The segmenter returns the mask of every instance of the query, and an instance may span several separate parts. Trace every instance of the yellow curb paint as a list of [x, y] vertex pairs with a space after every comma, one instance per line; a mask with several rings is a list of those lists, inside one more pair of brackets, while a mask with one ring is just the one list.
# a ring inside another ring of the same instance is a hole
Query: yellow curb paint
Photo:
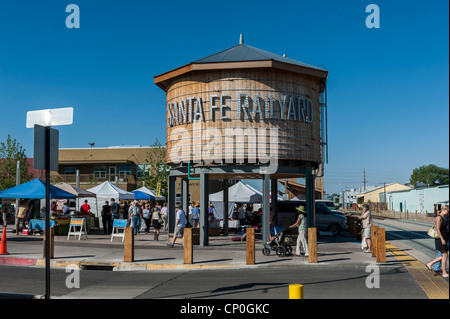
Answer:
[[386, 241], [386, 251], [394, 257], [403, 264], [423, 290], [425, 292], [429, 299], [449, 299], [449, 286], [447, 282], [440, 276], [435, 276], [430, 274], [425, 264], [417, 260], [397, 247]]

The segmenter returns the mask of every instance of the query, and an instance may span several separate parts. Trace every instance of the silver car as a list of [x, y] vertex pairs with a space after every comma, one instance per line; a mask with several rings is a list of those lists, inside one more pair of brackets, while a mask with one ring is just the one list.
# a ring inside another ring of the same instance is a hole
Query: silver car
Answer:
[[[340, 232], [348, 230], [347, 219], [345, 216], [338, 214], [333, 213], [325, 204], [319, 202], [315, 202], [315, 206], [316, 228], [322, 231], [328, 231], [335, 235], [339, 234]], [[279, 201], [278, 204], [278, 219], [277, 223], [280, 224], [287, 218], [290, 219], [291, 224], [295, 223], [297, 216], [297, 212], [296, 207], [303, 204], [306, 208], [306, 201]]]

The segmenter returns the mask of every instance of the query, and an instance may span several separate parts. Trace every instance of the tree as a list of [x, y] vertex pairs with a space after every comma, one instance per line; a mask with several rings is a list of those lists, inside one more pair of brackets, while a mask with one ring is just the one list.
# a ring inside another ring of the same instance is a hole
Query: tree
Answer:
[[9, 134], [6, 143], [1, 141], [0, 146], [0, 190], [7, 189], [16, 186], [16, 179], [17, 161], [21, 161], [21, 182], [23, 183], [28, 181], [33, 178], [33, 175], [28, 173], [29, 168], [29, 164], [25, 153], [25, 149], [15, 140], [17, 139], [12, 139]]
[[424, 165], [414, 169], [412, 174], [410, 180], [411, 185], [416, 185], [419, 183], [425, 183], [428, 187], [433, 186], [447, 184], [449, 183], [449, 168], [442, 168], [432, 164], [429, 165]]
[[144, 171], [140, 179], [140, 180], [145, 182], [145, 186], [150, 189], [155, 190], [157, 189], [157, 184], [161, 182], [161, 195], [167, 197], [168, 191], [168, 179], [170, 172], [170, 167], [166, 163], [166, 148], [156, 139], [155, 143], [151, 146], [151, 150], [147, 154], [146, 163], [147, 163], [144, 167]]

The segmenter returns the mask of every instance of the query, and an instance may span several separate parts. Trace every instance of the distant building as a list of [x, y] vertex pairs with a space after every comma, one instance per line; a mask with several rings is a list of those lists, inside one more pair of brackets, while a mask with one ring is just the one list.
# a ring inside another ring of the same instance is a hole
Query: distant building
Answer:
[[365, 187], [355, 188], [343, 190], [340, 194], [339, 198], [340, 206], [345, 209], [348, 208], [352, 208], [356, 209], [357, 205], [357, 195], [363, 192], [367, 192], [372, 190], [378, 188], [378, 186], [367, 186]]
[[118, 187], [128, 191], [136, 189], [138, 184], [138, 180], [148, 165], [146, 161], [147, 155], [152, 149], [152, 147], [133, 146], [97, 148], [73, 148], [59, 149], [59, 167], [58, 172], [62, 180], [67, 183], [76, 184], [76, 172], [78, 169], [80, 176], [80, 187], [87, 189], [97, 185], [107, 180], [113, 183], [118, 182]]
[[[59, 167], [58, 172], [52, 172], [52, 178], [54, 182], [62, 181], [76, 186], [76, 172], [79, 171], [81, 188], [88, 189], [106, 181], [117, 183], [118, 187], [127, 191], [132, 191], [142, 186], [143, 182], [139, 180], [144, 171], [147, 170], [149, 165], [146, 160], [153, 147], [147, 146], [113, 146], [115, 147], [93, 148], [63, 148], [59, 149]], [[200, 185], [198, 180], [191, 180], [189, 183], [189, 201], [200, 201]], [[211, 180], [209, 187], [211, 192], [216, 192], [220, 190], [222, 186], [221, 182]], [[181, 197], [181, 179], [177, 179], [176, 198], [178, 202]], [[236, 181], [230, 179], [230, 183], [234, 184]]]
[[380, 195], [381, 193], [397, 191], [406, 190], [410, 190], [411, 188], [410, 187], [400, 183], [391, 183], [385, 185], [379, 186], [372, 189], [363, 193], [361, 193], [356, 196], [357, 198], [357, 204], [360, 205], [370, 202], [373, 203], [385, 203], [384, 196], [382, 196], [380, 200]]
[[441, 206], [449, 203], [449, 185], [441, 185], [439, 186], [418, 188], [406, 190], [402, 190], [386, 192], [387, 203], [390, 210], [415, 212], [417, 210], [418, 213], [435, 213], [440, 210]]

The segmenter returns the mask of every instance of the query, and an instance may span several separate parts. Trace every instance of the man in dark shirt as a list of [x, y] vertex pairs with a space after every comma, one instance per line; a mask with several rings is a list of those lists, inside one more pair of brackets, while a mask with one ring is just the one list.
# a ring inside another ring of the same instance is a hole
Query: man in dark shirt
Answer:
[[102, 211], [101, 213], [103, 226], [104, 234], [110, 234], [111, 232], [112, 225], [111, 220], [111, 207], [108, 203], [108, 201], [105, 201], [105, 205], [102, 207]]
[[116, 203], [114, 198], [111, 198], [111, 205], [112, 221], [113, 224], [114, 220], [115, 219], [119, 219], [119, 213], [120, 205], [117, 203]]

